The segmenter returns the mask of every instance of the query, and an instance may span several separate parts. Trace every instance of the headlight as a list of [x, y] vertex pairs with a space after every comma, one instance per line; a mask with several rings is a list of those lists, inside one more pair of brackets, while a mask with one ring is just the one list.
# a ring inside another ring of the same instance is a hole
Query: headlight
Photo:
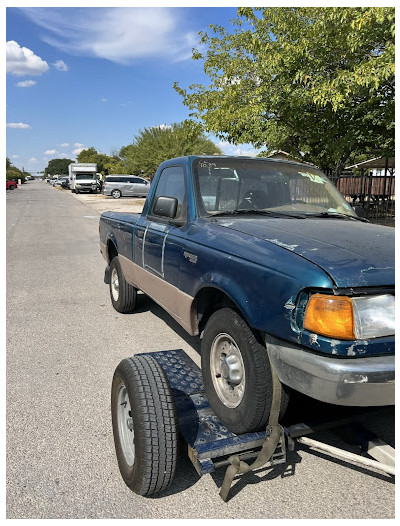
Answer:
[[394, 296], [388, 295], [371, 296], [352, 298], [345, 296], [338, 296], [319, 294], [314, 294], [309, 300], [305, 313], [303, 325], [305, 329], [315, 333], [335, 338], [348, 340], [373, 338], [395, 334], [395, 303]]

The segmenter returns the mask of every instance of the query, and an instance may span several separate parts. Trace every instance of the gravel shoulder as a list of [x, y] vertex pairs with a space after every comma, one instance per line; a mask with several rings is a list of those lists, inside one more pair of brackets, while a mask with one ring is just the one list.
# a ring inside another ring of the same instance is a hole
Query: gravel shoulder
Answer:
[[101, 194], [76, 194], [66, 190], [60, 189], [60, 191], [69, 192], [74, 198], [96, 211], [100, 214], [106, 211], [111, 211], [133, 213], [139, 213], [142, 211], [145, 200], [145, 198], [136, 198], [122, 197], [118, 199], [115, 199], [110, 196], [105, 196]]

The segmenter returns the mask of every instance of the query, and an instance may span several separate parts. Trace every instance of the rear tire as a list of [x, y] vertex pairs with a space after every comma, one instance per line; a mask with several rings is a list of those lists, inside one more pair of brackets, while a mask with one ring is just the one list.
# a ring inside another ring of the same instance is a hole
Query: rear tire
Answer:
[[116, 199], [119, 199], [121, 196], [122, 195], [120, 190], [116, 189], [111, 192], [112, 197]]
[[110, 263], [110, 295], [113, 307], [120, 313], [126, 313], [133, 312], [135, 308], [137, 295], [137, 290], [131, 285], [126, 282], [118, 256], [115, 256]]
[[115, 371], [112, 384], [111, 403], [112, 421], [116, 454], [121, 475], [128, 487], [137, 494], [145, 496], [165, 490], [172, 483], [175, 473], [178, 455], [178, 427], [174, 400], [170, 386], [163, 369], [152, 356], [141, 355], [122, 360]]
[[[271, 368], [266, 347], [259, 342], [254, 333], [245, 321], [237, 312], [230, 308], [224, 308], [215, 312], [207, 322], [204, 332], [201, 350], [201, 362], [204, 386], [210, 405], [216, 414], [229, 430], [237, 434], [256, 431], [266, 427], [272, 404], [272, 379]], [[288, 391], [282, 385], [282, 395], [280, 417], [285, 413], [288, 403]]]

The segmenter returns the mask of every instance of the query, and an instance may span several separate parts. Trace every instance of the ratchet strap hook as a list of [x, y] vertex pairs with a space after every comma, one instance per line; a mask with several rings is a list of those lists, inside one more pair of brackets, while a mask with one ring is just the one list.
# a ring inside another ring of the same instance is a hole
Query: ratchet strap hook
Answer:
[[282, 385], [271, 363], [272, 381], [273, 392], [271, 409], [268, 424], [266, 430], [266, 438], [260, 451], [254, 462], [250, 465], [245, 462], [240, 460], [239, 455], [233, 455], [227, 459], [230, 464], [226, 471], [224, 480], [219, 493], [223, 501], [227, 502], [228, 496], [234, 477], [239, 474], [243, 474], [262, 467], [270, 460], [275, 451], [280, 440], [284, 439], [284, 429], [278, 424], [281, 401]]

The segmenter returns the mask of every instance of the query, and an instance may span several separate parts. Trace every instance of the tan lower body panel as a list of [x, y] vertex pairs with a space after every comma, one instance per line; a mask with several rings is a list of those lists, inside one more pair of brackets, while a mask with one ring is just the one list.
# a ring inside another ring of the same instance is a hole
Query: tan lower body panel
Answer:
[[107, 245], [103, 244], [105, 243], [100, 242], [100, 248], [101, 254], [102, 254], [104, 259], [109, 263], [108, 250]]
[[192, 310], [194, 298], [187, 294], [155, 275], [139, 266], [120, 254], [119, 258], [124, 275], [127, 282], [139, 289], [149, 296], [162, 307], [191, 335], [198, 335], [198, 328], [195, 316]]

